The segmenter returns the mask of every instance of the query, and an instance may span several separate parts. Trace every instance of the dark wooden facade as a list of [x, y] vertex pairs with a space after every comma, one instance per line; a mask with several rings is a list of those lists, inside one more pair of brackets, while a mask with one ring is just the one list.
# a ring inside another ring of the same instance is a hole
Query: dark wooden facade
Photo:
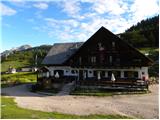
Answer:
[[152, 62], [149, 58], [146, 57], [137, 50], [130, 45], [125, 42], [115, 35], [103, 27], [102, 27], [81, 46], [80, 49], [65, 62], [64, 65], [68, 65], [74, 67], [81, 67], [102, 68], [112, 68], [131, 67], [136, 67], [149, 66], [153, 63]]
[[[152, 65], [153, 61], [141, 53], [136, 49], [103, 27], [102, 26], [99, 30], [84, 43], [80, 43], [72, 44], [74, 43], [60, 44], [54, 46], [50, 51], [45, 60], [45, 64], [47, 67], [41, 69], [40, 74], [46, 73], [46, 76], [38, 78], [39, 82], [43, 81], [45, 84], [45, 81], [50, 80], [47, 84], [54, 84], [57, 80], [62, 82], [76, 80], [76, 83], [80, 85], [105, 85], [105, 86], [114, 84], [123, 85], [145, 85], [148, 83], [142, 79], [144, 75], [148, 80], [148, 66]], [[111, 75], [114, 74], [116, 78], [116, 81], [111, 81]], [[60, 76], [59, 80], [53, 76], [58, 72]], [[59, 50], [62, 52], [60, 53], [55, 50]], [[61, 60], [60, 58], [64, 58], [66, 60]], [[76, 47], [78, 44], [79, 48]]]

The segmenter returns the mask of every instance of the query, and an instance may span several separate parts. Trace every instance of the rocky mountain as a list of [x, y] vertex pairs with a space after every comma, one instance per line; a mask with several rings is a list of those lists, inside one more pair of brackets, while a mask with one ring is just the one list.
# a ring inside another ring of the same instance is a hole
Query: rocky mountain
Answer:
[[5, 51], [1, 53], [1, 56], [7, 56], [14, 53], [16, 51], [22, 51], [32, 48], [30, 45], [23, 45], [15, 48], [13, 48], [9, 50], [5, 50]]
[[[23, 67], [28, 67], [35, 66], [35, 62], [37, 66], [41, 66], [41, 63], [44, 58], [52, 46], [53, 45], [42, 45], [40, 46], [39, 46], [28, 48], [24, 46], [18, 47], [18, 49], [12, 49], [10, 52], [9, 50], [7, 51], [5, 51], [7, 56], [5, 56], [6, 55], [1, 56], [1, 70], [2, 72], [7, 71], [10, 66], [14, 68], [19, 69]], [[8, 56], [7, 53], [7, 52], [10, 54]]]

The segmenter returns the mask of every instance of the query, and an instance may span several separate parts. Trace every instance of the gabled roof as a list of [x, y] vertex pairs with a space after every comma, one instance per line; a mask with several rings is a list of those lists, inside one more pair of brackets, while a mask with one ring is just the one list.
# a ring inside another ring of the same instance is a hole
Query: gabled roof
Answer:
[[[145, 56], [145, 55], [140, 52], [139, 51], [139, 50], [133, 47], [125, 41], [121, 39], [116, 35], [114, 34], [110, 31], [104, 27], [102, 26], [99, 30], [92, 35], [80, 48], [64, 63], [66, 64], [73, 58], [78, 54], [84, 53], [85, 49], [86, 47], [87, 49], [87, 46], [98, 44], [98, 42], [103, 41], [107, 42], [105, 43], [108, 44], [108, 41], [113, 41], [117, 42], [122, 45], [123, 45], [124, 48], [122, 49], [127, 52], [129, 49], [134, 53], [131, 55], [130, 53], [129, 56], [133, 56], [132, 55], [134, 54], [135, 57], [145, 60], [145, 63], [142, 63], [142, 66], [148, 66], [153, 64], [153, 61], [149, 58]], [[127, 55], [129, 54], [125, 54]]]
[[47, 55], [42, 62], [42, 64], [49, 65], [59, 65], [63, 64], [63, 62], [67, 60], [72, 54], [76, 52], [83, 43], [84, 42], [76, 42], [74, 43], [55, 43], [48, 53]]
[[[83, 43], [84, 42], [67, 43], [57, 43], [53, 45], [53, 46], [43, 61], [42, 64], [49, 65], [68, 65], [69, 61], [77, 55], [81, 53], [84, 54], [86, 52], [85, 49], [86, 48], [91, 45], [95, 45], [96, 44], [100, 41], [104, 41], [106, 45], [107, 43], [108, 45], [108, 41], [114, 41], [121, 45], [123, 51], [128, 51], [129, 48], [133, 53], [135, 57], [143, 59], [146, 62], [142, 63], [142, 66], [147, 66], [152, 64], [153, 62], [153, 61], [141, 53], [136, 49], [126, 42], [122, 40], [117, 36], [105, 28], [103, 27], [101, 27], [97, 32], [90, 37], [87, 41]], [[126, 55], [132, 56], [132, 54], [128, 54]]]

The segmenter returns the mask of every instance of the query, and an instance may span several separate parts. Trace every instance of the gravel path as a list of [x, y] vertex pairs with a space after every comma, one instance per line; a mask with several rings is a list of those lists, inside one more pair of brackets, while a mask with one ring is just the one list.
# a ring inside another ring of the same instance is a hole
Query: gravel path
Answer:
[[159, 118], [159, 114], [158, 93], [158, 85], [154, 85], [150, 86], [151, 93], [147, 94], [135, 95], [118, 95], [107, 97], [101, 97], [81, 96], [72, 96], [68, 95], [64, 96], [49, 96], [32, 93], [27, 90], [26, 85], [22, 85], [18, 86], [9, 88], [4, 88], [2, 89], [2, 93], [4, 93], [8, 95], [16, 98], [15, 100], [20, 107], [25, 108], [44, 111], [65, 113], [70, 114], [82, 115], [97, 114], [118, 114], [131, 116], [137, 118], [144, 118], [148, 119]]

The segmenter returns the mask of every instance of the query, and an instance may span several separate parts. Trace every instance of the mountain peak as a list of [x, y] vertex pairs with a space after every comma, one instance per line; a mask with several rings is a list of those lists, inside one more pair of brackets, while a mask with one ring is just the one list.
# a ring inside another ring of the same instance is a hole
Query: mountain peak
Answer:
[[6, 50], [1, 53], [1, 56], [7, 56], [11, 54], [15, 51], [21, 51], [26, 50], [33, 47], [29, 46], [31, 45], [25, 44], [27, 45], [22, 45], [18, 47], [10, 49], [11, 50]]

